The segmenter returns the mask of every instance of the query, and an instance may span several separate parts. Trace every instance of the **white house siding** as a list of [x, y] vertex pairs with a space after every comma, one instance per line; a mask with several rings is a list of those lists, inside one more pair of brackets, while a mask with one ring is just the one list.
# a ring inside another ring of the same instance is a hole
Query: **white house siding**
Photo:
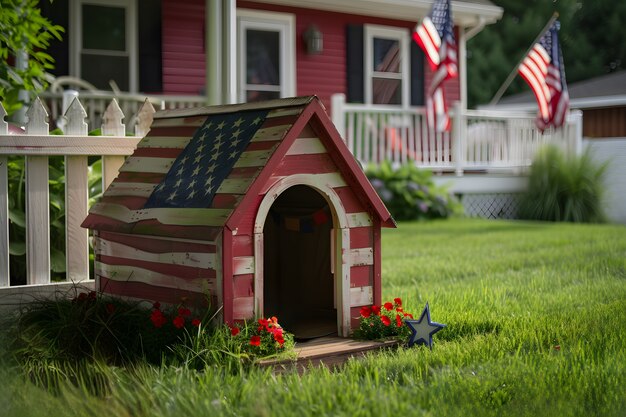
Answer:
[[605, 181], [606, 192], [605, 201], [605, 207], [606, 213], [610, 221], [619, 223], [626, 224], [626, 138], [594, 139], [584, 139], [584, 145], [590, 147], [596, 160], [600, 162], [608, 161], [609, 165], [607, 169]]

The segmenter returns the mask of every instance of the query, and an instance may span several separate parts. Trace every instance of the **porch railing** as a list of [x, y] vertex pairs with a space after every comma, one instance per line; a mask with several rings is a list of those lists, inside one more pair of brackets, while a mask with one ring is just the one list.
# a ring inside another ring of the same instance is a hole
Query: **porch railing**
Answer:
[[[60, 289], [64, 283], [51, 283], [50, 213], [49, 156], [64, 156], [65, 182], [65, 222], [66, 286], [89, 280], [89, 250], [88, 231], [80, 226], [88, 212], [89, 189], [88, 178], [89, 169], [88, 158], [102, 157], [102, 185], [104, 190], [116, 176], [126, 156], [132, 154], [140, 138], [144, 136], [152, 122], [154, 108], [148, 101], [144, 102], [134, 120], [135, 137], [126, 136], [126, 128], [122, 121], [124, 115], [115, 100], [111, 101], [102, 115], [102, 136], [88, 136], [87, 114], [80, 101], [74, 100], [65, 114], [65, 135], [49, 135], [48, 115], [41, 101], [37, 99], [27, 112], [28, 120], [24, 134], [9, 134], [7, 124], [4, 120], [6, 112], [0, 104], [0, 306], [19, 302], [25, 296]], [[24, 158], [25, 206], [25, 227], [26, 269], [25, 286], [10, 288], [12, 279], [17, 283], [25, 277], [10, 277], [9, 201], [19, 197], [9, 194], [9, 175], [8, 163], [16, 158]]]
[[388, 159], [395, 166], [410, 162], [421, 168], [454, 172], [459, 176], [468, 171], [509, 171], [516, 172], [530, 166], [535, 153], [543, 144], [552, 143], [574, 153], [580, 152], [582, 145], [582, 113], [573, 111], [562, 129], [551, 129], [541, 133], [535, 128], [535, 116], [528, 113], [464, 110], [458, 105], [451, 110], [452, 126], [451, 132], [437, 133], [428, 128], [424, 108], [402, 108], [346, 103], [344, 94], [336, 94], [332, 100], [332, 119], [354, 156], [364, 165], [376, 164]]
[[[206, 105], [206, 97], [200, 96], [149, 95], [137, 94], [123, 92], [95, 91], [81, 91], [67, 90], [63, 93], [46, 91], [39, 95], [50, 117], [50, 122], [55, 123], [61, 118], [66, 107], [74, 97], [79, 97], [87, 113], [87, 121], [90, 126], [100, 126], [102, 122], [102, 117], [112, 99], [116, 100], [122, 112], [126, 115], [135, 115], [146, 100], [150, 102], [156, 110], [187, 108]], [[132, 121], [127, 121], [127, 125], [131, 125]]]

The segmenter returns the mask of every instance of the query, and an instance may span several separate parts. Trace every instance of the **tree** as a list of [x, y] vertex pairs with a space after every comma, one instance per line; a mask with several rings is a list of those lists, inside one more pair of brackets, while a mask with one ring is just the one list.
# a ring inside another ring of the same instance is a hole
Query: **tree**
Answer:
[[[561, 26], [559, 37], [563, 53], [566, 75], [569, 83], [623, 69], [626, 65], [626, 32], [622, 28], [622, 22], [626, 20], [626, 2], [616, 2], [612, 0], [539, 0], [521, 2], [517, 0], [491, 0], [505, 10], [502, 19], [495, 24], [487, 27], [479, 34], [468, 42], [468, 93], [470, 106], [488, 103], [509, 74], [515, 67], [555, 11], [559, 12], [559, 19]], [[530, 90], [518, 76], [507, 90], [508, 95]]]
[[[46, 88], [52, 76], [46, 71], [53, 68], [54, 59], [45, 51], [53, 38], [61, 39], [62, 27], [54, 24], [42, 16], [38, 6], [38, 0], [0, 0], [0, 98], [9, 115], [22, 106], [18, 96], [19, 90], [26, 90], [33, 93], [39, 92]], [[20, 63], [19, 54], [28, 56], [27, 62], [22, 69], [16, 64]]]

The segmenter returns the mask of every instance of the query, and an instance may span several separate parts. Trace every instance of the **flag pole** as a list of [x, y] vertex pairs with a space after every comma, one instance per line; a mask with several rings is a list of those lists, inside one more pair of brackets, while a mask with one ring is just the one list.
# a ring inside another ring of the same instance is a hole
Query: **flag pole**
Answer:
[[519, 66], [523, 61], [534, 46], [548, 30], [559, 16], [559, 12], [554, 12], [552, 16], [539, 34], [531, 44], [527, 50], [522, 56], [518, 63], [514, 67], [512, 71], [504, 82], [495, 94], [489, 104], [491, 106], [495, 105], [500, 99], [513, 80], [517, 74], [517, 70]]

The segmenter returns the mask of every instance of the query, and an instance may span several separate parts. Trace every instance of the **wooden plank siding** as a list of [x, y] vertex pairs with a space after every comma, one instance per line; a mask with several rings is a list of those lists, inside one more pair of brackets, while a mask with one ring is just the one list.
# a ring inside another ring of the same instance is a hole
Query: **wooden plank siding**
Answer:
[[219, 264], [217, 257], [218, 242], [202, 242], [179, 239], [140, 236], [108, 232], [99, 232], [96, 236], [95, 253], [96, 257], [95, 268], [98, 289], [109, 294], [142, 300], [147, 299], [177, 305], [183, 303], [190, 307], [201, 307], [207, 304], [207, 294], [212, 306], [216, 306], [218, 297]]

